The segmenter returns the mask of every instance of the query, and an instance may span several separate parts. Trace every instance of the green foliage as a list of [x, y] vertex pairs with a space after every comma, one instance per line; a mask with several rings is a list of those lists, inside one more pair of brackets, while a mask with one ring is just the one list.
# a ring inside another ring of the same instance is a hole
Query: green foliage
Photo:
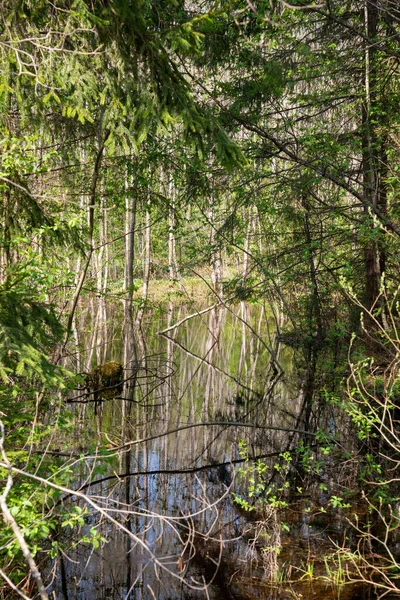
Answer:
[[0, 286], [0, 374], [5, 383], [9, 382], [11, 377], [37, 377], [44, 383], [51, 385], [62, 385], [62, 374], [59, 368], [51, 364], [46, 354], [53, 344], [61, 339], [62, 329], [53, 309], [38, 300], [35, 290], [29, 287], [30, 281], [30, 272], [20, 264], [13, 277]]
[[349, 503], [345, 503], [342, 497], [337, 497], [339, 496], [332, 495], [329, 500], [329, 502], [332, 506], [334, 509], [340, 508], [342, 509], [351, 508], [352, 505]]
[[251, 511], [256, 510], [262, 512], [265, 507], [269, 507], [273, 509], [281, 509], [288, 506], [287, 501], [285, 499], [285, 494], [289, 487], [287, 476], [289, 471], [292, 458], [289, 452], [281, 453], [280, 458], [281, 460], [273, 465], [274, 470], [279, 473], [280, 482], [268, 484], [269, 466], [265, 463], [259, 460], [254, 463], [249, 459], [248, 451], [245, 441], [239, 442], [239, 453], [241, 458], [245, 460], [244, 466], [239, 468], [238, 472], [245, 482], [246, 486], [244, 498], [234, 492], [234, 501], [246, 511]]
[[[280, 330], [280, 340], [291, 345], [308, 386], [307, 409], [316, 421], [332, 404], [350, 419], [362, 452], [355, 468], [362, 483], [380, 484], [367, 494], [372, 510], [390, 507], [396, 496], [387, 481], [379, 451], [398, 454], [398, 439], [393, 436], [398, 409], [398, 305], [389, 313], [377, 290], [393, 290], [398, 282], [399, 159], [398, 20], [391, 3], [366, 3], [365, 10], [378, 9], [374, 19], [366, 20], [357, 2], [331, 2], [330, 10], [305, 8], [303, 1], [248, 3], [242, 0], [190, 6], [182, 0], [83, 0], [50, 3], [8, 0], [2, 3], [0, 57], [0, 222], [0, 399], [10, 433], [11, 459], [36, 469], [37, 465], [22, 448], [30, 444], [43, 448], [52, 430], [71, 427], [64, 405], [57, 408], [62, 416], [53, 422], [57, 396], [68, 387], [65, 373], [48, 358], [63, 340], [62, 320], [67, 317], [80, 275], [86, 276], [80, 295], [125, 299], [140, 286], [144, 262], [150, 260], [151, 276], [176, 279], [197, 273], [208, 283], [211, 268], [220, 260], [223, 266], [222, 294], [237, 301], [270, 303]], [[248, 511], [275, 511], [286, 506], [294, 453], [283, 453], [274, 464], [250, 461], [246, 445], [241, 445], [243, 492], [235, 501]], [[12, 509], [33, 549], [57, 529], [85, 529], [85, 509], [43, 516], [57, 495], [45, 497], [31, 484], [25, 488], [16, 485]], [[339, 457], [333, 438], [316, 428], [316, 449], [303, 442], [294, 450], [301, 471], [323, 491], [330, 492], [323, 476]], [[355, 323], [381, 349], [373, 361], [366, 342], [363, 356], [352, 357], [346, 399], [342, 392], [348, 342]], [[68, 486], [73, 473], [69, 466], [56, 464], [44, 458], [40, 473]], [[98, 368], [92, 375], [91, 388], [122, 383]], [[132, 224], [133, 273], [129, 285], [126, 280], [128, 228]], [[358, 317], [364, 306], [350, 307], [356, 297], [368, 298], [369, 324], [359, 324]], [[346, 490], [330, 496], [329, 506], [336, 510], [348, 507]], [[76, 536], [95, 547], [103, 541], [94, 528]], [[151, 219], [151, 257], [143, 257], [148, 212]], [[131, 302], [135, 310], [149, 310], [152, 302], [143, 297]], [[91, 474], [103, 473], [108, 461], [102, 458]], [[8, 530], [2, 546], [15, 553]], [[53, 558], [62, 546], [53, 538], [50, 552]], [[385, 331], [373, 332], [372, 322], [377, 327], [386, 320]], [[364, 29], [376, 23], [371, 35]], [[311, 563], [306, 577], [314, 576]], [[229, 366], [237, 359], [233, 350]]]

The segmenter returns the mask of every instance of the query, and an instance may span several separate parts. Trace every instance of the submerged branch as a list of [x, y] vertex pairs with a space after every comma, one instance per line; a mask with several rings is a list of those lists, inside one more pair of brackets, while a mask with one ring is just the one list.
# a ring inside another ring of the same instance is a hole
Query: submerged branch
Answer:
[[[269, 453], [255, 456], [248, 456], [244, 458], [235, 459], [228, 461], [203, 465], [199, 467], [193, 467], [186, 469], [166, 469], [146, 470], [112, 475], [100, 478], [92, 481], [79, 487], [77, 491], [83, 491], [94, 485], [98, 485], [108, 481], [123, 479], [130, 477], [162, 475], [182, 475], [193, 474], [215, 469], [219, 469], [233, 465], [243, 464], [245, 462], [254, 462], [281, 455], [281, 450]], [[59, 500], [58, 503], [66, 500], [74, 494], [71, 494]]]
[[316, 437], [316, 434], [303, 430], [291, 428], [268, 425], [259, 425], [252, 423], [248, 423], [224, 421], [210, 421], [212, 422], [194, 423], [185, 425], [163, 432], [137, 440], [134, 440], [126, 443], [113, 449], [115, 451], [124, 449], [135, 445], [153, 440], [185, 430], [193, 428], [213, 426], [234, 427], [256, 428], [257, 429], [295, 433]]
[[[252, 388], [248, 386], [243, 383], [236, 377], [230, 374], [226, 371], [215, 365], [209, 361], [205, 358], [198, 355], [192, 352], [186, 348], [181, 344], [173, 338], [164, 333], [162, 335], [190, 356], [215, 370], [217, 372], [227, 377], [240, 387], [245, 390], [252, 394], [256, 393]], [[282, 377], [284, 373], [280, 373], [279, 376]]]
[[[4, 456], [0, 463], [0, 467], [8, 469], [10, 473], [15, 473], [44, 485], [67, 494], [72, 494], [86, 503], [95, 511], [109, 523], [125, 534], [146, 553], [156, 569], [167, 573], [172, 577], [191, 589], [199, 591], [205, 591], [210, 583], [198, 583], [192, 579], [191, 580], [185, 579], [185, 577], [171, 569], [167, 563], [163, 563], [161, 559], [150, 549], [146, 541], [133, 532], [126, 526], [120, 522], [109, 513], [109, 510], [97, 502], [92, 497], [77, 490], [75, 491], [32, 473], [27, 472], [21, 469], [11, 466], [8, 461], [4, 461]], [[220, 502], [229, 494], [229, 487], [218, 500], [206, 503], [204, 507], [189, 515], [185, 515], [177, 517], [165, 517], [159, 514], [152, 513], [148, 513], [152, 519], [156, 517], [165, 522], [171, 523], [175, 522], [184, 521], [199, 515], [211, 509], [215, 509]], [[50, 600], [44, 591], [45, 595], [41, 595], [42, 600]]]

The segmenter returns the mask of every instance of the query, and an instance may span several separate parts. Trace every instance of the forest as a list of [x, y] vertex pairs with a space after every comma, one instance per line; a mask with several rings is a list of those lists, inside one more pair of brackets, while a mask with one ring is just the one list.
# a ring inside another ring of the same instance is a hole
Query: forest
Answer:
[[392, 0], [0, 0], [0, 600], [86, 600], [372, 600], [400, 598], [400, 134], [400, 3]]

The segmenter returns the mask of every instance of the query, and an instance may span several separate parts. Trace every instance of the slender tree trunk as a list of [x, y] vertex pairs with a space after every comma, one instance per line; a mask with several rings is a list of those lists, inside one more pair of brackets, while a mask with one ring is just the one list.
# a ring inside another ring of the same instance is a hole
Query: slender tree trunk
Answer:
[[143, 277], [142, 302], [137, 314], [135, 323], [138, 330], [139, 343], [141, 354], [141, 359], [146, 355], [145, 340], [142, 331], [142, 323], [145, 307], [147, 301], [150, 276], [151, 260], [151, 223], [150, 202], [148, 198], [146, 208], [144, 242], [144, 254]]
[[211, 227], [210, 234], [211, 258], [211, 279], [213, 288], [218, 296], [220, 297], [222, 292], [222, 263], [221, 252], [217, 245], [216, 232], [215, 228], [216, 226], [215, 201], [213, 197], [210, 197], [209, 204], [209, 212], [208, 216]]
[[312, 237], [310, 222], [310, 206], [309, 201], [305, 198], [303, 198], [302, 203], [304, 210], [304, 229], [309, 266], [309, 271], [311, 286], [309, 305], [308, 328], [308, 335], [316, 337], [315, 334], [321, 335], [323, 328], [321, 310], [321, 305], [319, 293], [319, 286], [317, 276], [317, 271], [315, 262], [314, 241]]
[[133, 302], [134, 280], [134, 261], [135, 255], [134, 250], [135, 234], [136, 218], [137, 202], [136, 195], [130, 190], [128, 174], [125, 184], [126, 197], [125, 195], [125, 260], [124, 279], [125, 301], [124, 306], [125, 318], [131, 322], [133, 327]]
[[137, 207], [137, 198], [130, 186], [129, 175], [127, 172], [125, 184], [125, 254], [124, 277], [124, 289], [125, 293], [124, 308], [124, 356], [125, 376], [127, 380], [125, 384], [124, 395], [125, 399], [122, 406], [123, 416], [123, 435], [125, 435], [125, 428], [130, 419], [135, 385], [135, 376], [137, 368], [137, 355], [134, 330], [133, 309], [134, 276], [135, 240], [136, 215]]
[[99, 128], [99, 143], [94, 166], [90, 191], [88, 211], [88, 251], [85, 263], [80, 275], [74, 295], [71, 304], [71, 308], [68, 317], [66, 332], [66, 336], [63, 345], [56, 358], [56, 363], [60, 360], [64, 350], [68, 342], [72, 329], [72, 324], [79, 299], [93, 255], [94, 247], [93, 241], [94, 225], [94, 216], [96, 204], [97, 187], [100, 176], [100, 171], [105, 145], [110, 133], [108, 130], [102, 137], [101, 125], [100, 121]]
[[[380, 210], [382, 214], [386, 214], [386, 186], [381, 175], [381, 160], [382, 156], [381, 142], [378, 137], [376, 119], [378, 119], [377, 60], [377, 49], [370, 42], [366, 41], [364, 55], [364, 99], [362, 111], [362, 162], [364, 193], [371, 205]], [[372, 223], [371, 239], [366, 242], [364, 250], [365, 269], [366, 273], [365, 288], [365, 305], [368, 311], [375, 305], [380, 293], [381, 279], [385, 265], [385, 251], [382, 243], [375, 234], [376, 225]], [[379, 14], [377, 0], [365, 0], [364, 7], [365, 31], [368, 40], [376, 39]], [[372, 220], [371, 216], [365, 210], [367, 219]], [[386, 162], [382, 167], [386, 169]], [[381, 229], [377, 234], [381, 235]]]
[[100, 267], [102, 272], [102, 285], [100, 291], [102, 311], [103, 342], [103, 362], [106, 362], [108, 351], [108, 341], [109, 331], [107, 315], [107, 290], [109, 274], [109, 247], [107, 242], [108, 240], [108, 219], [109, 211], [106, 207], [104, 195], [103, 195], [102, 200], [103, 210], [103, 214], [101, 232], [102, 239], [101, 243], [102, 247], [102, 259]]
[[[9, 187], [7, 187], [3, 195], [3, 243], [2, 264], [4, 273], [11, 264], [11, 251], [10, 244], [11, 240], [10, 229], [10, 220], [9, 213], [11, 204], [10, 191]], [[3, 275], [2, 280], [6, 279], [5, 278], [3, 273]]]
[[[10, 229], [11, 221], [10, 217], [11, 205], [11, 193], [10, 188], [8, 184], [3, 193], [2, 218], [1, 222], [3, 239], [1, 251], [0, 276], [0, 282], [4, 282], [6, 277], [5, 273], [11, 262], [11, 247], [10, 249], [11, 235]], [[15, 71], [16, 67], [9, 60], [8, 65], [8, 70], [3, 74], [4, 80], [7, 84], [3, 100], [4, 111], [10, 116], [12, 109], [12, 94], [11, 90], [14, 88], [16, 75]], [[14, 132], [15, 126], [12, 118], [7, 118], [8, 124], [9, 135], [12, 136]]]
[[247, 222], [244, 242], [242, 271], [243, 283], [245, 284], [247, 276], [249, 269], [249, 260], [250, 238], [250, 234], [252, 227], [252, 218], [251, 220], [252, 212], [252, 206], [247, 211], [243, 207], [242, 217], [244, 222], [248, 221]]
[[304, 210], [304, 227], [305, 245], [307, 253], [310, 283], [311, 287], [308, 299], [308, 304], [306, 330], [306, 336], [304, 345], [305, 363], [305, 380], [303, 386], [303, 405], [301, 409], [303, 416], [304, 427], [305, 431], [310, 431], [314, 396], [318, 351], [318, 338], [322, 335], [323, 327], [317, 272], [315, 259], [314, 242], [311, 227], [310, 217], [311, 209], [309, 201], [305, 196], [302, 199], [302, 206]]
[[169, 275], [171, 282], [178, 282], [179, 288], [182, 289], [181, 279], [176, 254], [176, 243], [175, 230], [176, 226], [175, 211], [175, 189], [172, 179], [168, 185], [169, 191], [169, 232], [168, 257]]

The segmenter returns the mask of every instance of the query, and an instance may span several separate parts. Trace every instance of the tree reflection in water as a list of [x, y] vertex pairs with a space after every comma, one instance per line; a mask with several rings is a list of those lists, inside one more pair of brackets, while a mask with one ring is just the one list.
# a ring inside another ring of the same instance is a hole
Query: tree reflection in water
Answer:
[[[72, 542], [65, 561], [70, 596], [80, 600], [111, 598], [224, 598], [224, 589], [234, 572], [248, 575], [264, 565], [264, 573], [276, 569], [277, 548], [260, 553], [262, 535], [268, 537], [270, 527], [266, 520], [253, 526], [232, 502], [232, 491], [240, 492], [242, 484], [235, 476], [235, 465], [242, 460], [238, 453], [238, 443], [243, 439], [253, 455], [271, 455], [271, 460], [288, 447], [289, 430], [298, 429], [298, 417], [301, 410], [301, 394], [288, 386], [293, 351], [278, 344], [274, 319], [264, 308], [250, 307], [243, 302], [233, 308], [215, 307], [190, 318], [186, 309], [170, 302], [165, 311], [152, 315], [139, 331], [126, 317], [121, 327], [119, 315], [102, 306], [97, 312], [90, 306], [75, 327], [76, 371], [93, 368], [98, 361], [121, 361], [124, 365], [124, 388], [121, 396], [105, 400], [100, 420], [96, 423], [90, 405], [73, 405], [76, 417], [74, 447], [87, 455], [73, 475], [80, 478], [78, 487], [95, 505], [88, 505], [86, 498], [66, 499], [88, 507], [84, 526], [73, 538], [90, 538], [90, 529], [96, 527], [105, 541], [95, 548], [86, 543], [76, 545]], [[275, 512], [271, 533], [274, 547], [280, 542]], [[62, 590], [55, 586], [56, 596], [62, 598]], [[107, 313], [109, 322], [101, 321]]]

